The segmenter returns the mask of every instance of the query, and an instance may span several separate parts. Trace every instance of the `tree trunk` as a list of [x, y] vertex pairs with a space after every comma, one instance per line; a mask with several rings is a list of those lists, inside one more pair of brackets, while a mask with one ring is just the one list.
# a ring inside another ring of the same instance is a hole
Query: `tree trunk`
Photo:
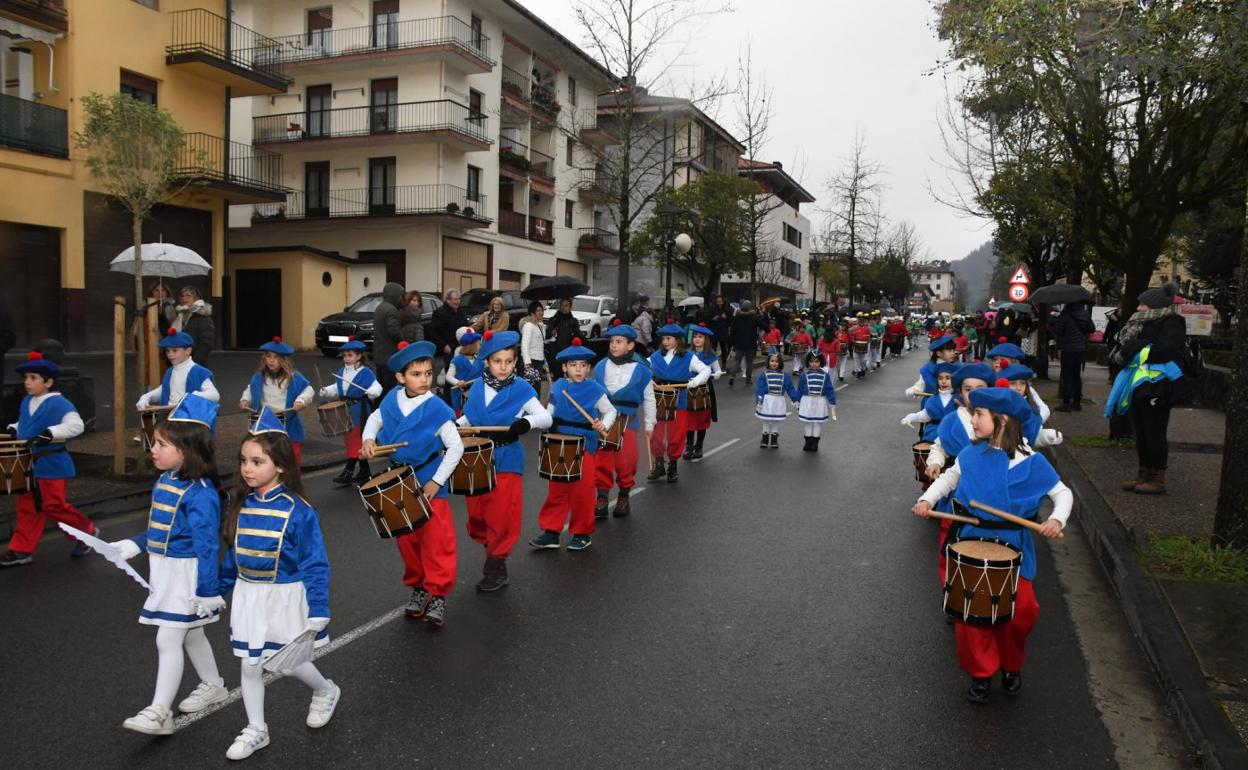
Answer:
[[1139, 304], [1138, 299], [1140, 294], [1148, 288], [1151, 278], [1153, 265], [1151, 261], [1146, 265], [1141, 266], [1141, 260], [1134, 260], [1132, 269], [1126, 273], [1123, 293], [1120, 302], [1120, 318], [1127, 319], [1134, 313]]
[[135, 265], [134, 274], [135, 309], [134, 318], [139, 319], [140, 329], [136, 343], [136, 381], [138, 385], [138, 394], [146, 393], [144, 370], [146, 361], [146, 334], [142, 333], [145, 324], [144, 297], [142, 279], [142, 261], [141, 256], [142, 234], [142, 218], [136, 214], [132, 214], [132, 228], [134, 251], [134, 261]]
[[1248, 549], [1248, 474], [1243, 472], [1248, 462], [1248, 231], [1241, 246], [1241, 261], [1238, 273], [1238, 308], [1233, 350], [1232, 377], [1226, 412], [1225, 440], [1220, 485], [1214, 524], [1213, 542]]

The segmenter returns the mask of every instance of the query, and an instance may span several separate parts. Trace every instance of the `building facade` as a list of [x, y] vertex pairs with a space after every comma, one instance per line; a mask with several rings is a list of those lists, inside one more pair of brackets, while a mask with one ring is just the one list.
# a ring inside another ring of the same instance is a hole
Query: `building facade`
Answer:
[[750, 297], [750, 277], [749, 273], [726, 275], [721, 282], [721, 293], [732, 299], [753, 299], [759, 302], [775, 296], [797, 301], [808, 294], [809, 282], [806, 272], [811, 261], [810, 222], [801, 212], [801, 204], [814, 202], [815, 198], [787, 173], [780, 162], [762, 162], [741, 158], [738, 164], [738, 174], [757, 182], [760, 188], [756, 211], [763, 216], [757, 239], [758, 257], [754, 273], [755, 297]]
[[956, 285], [955, 274], [948, 262], [941, 261], [930, 263], [915, 263], [909, 266], [911, 276], [916, 292], [919, 286], [925, 286], [929, 288], [932, 302], [947, 302], [952, 303], [956, 301]]

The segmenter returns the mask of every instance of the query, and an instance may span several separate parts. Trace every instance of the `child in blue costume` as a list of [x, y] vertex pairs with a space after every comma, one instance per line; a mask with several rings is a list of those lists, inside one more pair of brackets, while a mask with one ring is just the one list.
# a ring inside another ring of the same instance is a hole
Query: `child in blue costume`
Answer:
[[215, 385], [212, 372], [192, 359], [193, 339], [189, 334], [170, 328], [166, 336], [160, 339], [158, 346], [170, 362], [170, 366], [164, 373], [160, 387], [143, 394], [135, 405], [138, 410], [142, 411], [154, 405], [167, 406], [178, 404], [188, 394], [192, 393], [211, 402], [219, 402], [220, 397]]
[[804, 367], [799, 376], [795, 388], [799, 422], [803, 423], [805, 440], [803, 451], [818, 452], [822, 425], [830, 418], [836, 420], [836, 402], [835, 389], [830, 372], [821, 367], [822, 357], [817, 350], [806, 353]]
[[[262, 408], [254, 427], [240, 445], [238, 483], [222, 530], [228, 547], [220, 571], [220, 595], [233, 591], [229, 631], [235, 656], [241, 659], [241, 689], [248, 723], [226, 752], [229, 759], [241, 760], [269, 744], [269, 733], [264, 714], [265, 689], [262, 662], [300, 635], [309, 634], [316, 648], [328, 643], [330, 569], [316, 510], [305, 500], [299, 467], [285, 426], [266, 408]], [[313, 693], [305, 724], [313, 729], [326, 726], [340, 701], [341, 688], [323, 676], [310, 660], [292, 668], [290, 675], [307, 685]]]
[[650, 451], [655, 465], [647, 477], [647, 481], [656, 482], [663, 480], [672, 483], [678, 482], [678, 461], [684, 452], [688, 419], [688, 405], [687, 388], [702, 385], [711, 377], [711, 369], [698, 357], [686, 349], [684, 328], [669, 322], [658, 330], [659, 347], [649, 358], [656, 394], [661, 386], [681, 385], [676, 391], [676, 410], [672, 419], [666, 419], [659, 413], [654, 432], [650, 439]]
[[713, 382], [723, 374], [713, 343], [714, 333], [707, 327], [695, 324], [691, 329], [691, 341], [690, 352], [700, 360], [711, 372], [711, 377], [706, 383], [709, 393], [709, 403], [707, 408], [697, 410], [689, 409], [686, 413], [686, 444], [684, 459], [690, 461], [701, 460], [707, 429], [718, 419], [717, 408], [717, 399]]
[[305, 436], [304, 427], [299, 413], [314, 400], [314, 391], [308, 380], [294, 368], [292, 359], [294, 348], [275, 336], [271, 341], [260, 346], [262, 354], [260, 368], [251, 378], [240, 399], [240, 409], [258, 413], [262, 408], [266, 408], [285, 424], [287, 434], [293, 446], [296, 462], [301, 464], [301, 443]]
[[370, 476], [368, 461], [359, 457], [359, 451], [362, 445], [362, 429], [373, 408], [373, 402], [382, 395], [382, 384], [377, 380], [373, 370], [366, 365], [366, 346], [360, 340], [350, 339], [338, 348], [344, 364], [336, 373], [334, 382], [320, 389], [320, 398], [345, 401], [349, 410], [353, 428], [343, 437], [347, 459], [342, 472], [332, 480], [334, 484], [345, 485], [353, 483], [358, 485], [367, 482]]
[[932, 340], [929, 344], [932, 359], [920, 367], [918, 380], [905, 390], [905, 395], [913, 397], [921, 397], [920, 393], [935, 393], [937, 387], [935, 367], [939, 364], [955, 362], [957, 358], [957, 353], [953, 338], [950, 334]]
[[606, 389], [610, 402], [621, 415], [616, 419], [625, 420], [619, 450], [601, 447], [595, 458], [595, 519], [607, 518], [608, 499], [611, 489], [618, 484], [619, 490], [611, 516], [625, 517], [631, 514], [630, 495], [635, 485], [641, 436], [648, 441], [656, 425], [656, 406], [651, 373], [648, 364], [635, 352], [636, 330], [630, 325], [621, 323], [617, 317], [605, 332], [609, 340], [608, 354], [594, 366], [594, 379]]
[[467, 327], [458, 330], [457, 335], [458, 347], [445, 374], [445, 380], [451, 387], [451, 405], [456, 415], [462, 414], [464, 395], [468, 387], [481, 377], [484, 368], [482, 359], [477, 355], [481, 338], [481, 334]]
[[760, 448], [778, 449], [778, 436], [779, 426], [788, 416], [786, 396], [795, 401], [799, 400], [798, 392], [793, 383], [783, 371], [783, 360], [779, 352], [773, 349], [769, 354], [763, 371], [757, 379], [755, 396], [756, 400], [755, 414], [763, 423], [762, 437], [760, 441]]
[[1026, 357], [1025, 353], [1019, 346], [1009, 342], [1004, 336], [998, 339], [998, 344], [988, 350], [986, 356], [992, 363], [995, 370], [999, 371], [1007, 367], [1021, 363]]
[[976, 442], [961, 451], [955, 462], [914, 505], [914, 514], [927, 518], [936, 500], [949, 494], [979, 520], [981, 525], [954, 524], [950, 534], [953, 539], [980, 539], [1002, 542], [1022, 553], [1012, 620], [988, 627], [956, 621], [956, 634], [959, 665], [973, 678], [966, 698], [975, 703], [987, 702], [992, 677], [1001, 670], [1005, 695], [1016, 696], [1021, 692], [1026, 641], [1039, 615], [1033, 587], [1037, 562], [1032, 531], [981, 509], [971, 507], [972, 500], [1034, 522], [1044, 496], [1052, 499], [1054, 510], [1038, 531], [1045, 538], [1059, 538], [1072, 510], [1073, 496], [1044, 456], [1030, 450], [1022, 436], [1022, 425], [1033, 413], [1024, 399], [1005, 386], [977, 389], [969, 395]]
[[901, 423], [905, 427], [919, 427], [921, 440], [931, 442], [936, 440], [940, 422], [946, 416], [955, 412], [959, 407], [959, 402], [955, 399], [953, 389], [953, 375], [960, 367], [959, 363], [941, 362], [933, 368], [936, 378], [936, 389], [933, 395], [924, 398], [921, 409], [902, 418]]
[[191, 393], [181, 401], [166, 420], [156, 426], [150, 454], [154, 466], [162, 472], [152, 491], [147, 530], [143, 534], [113, 543], [125, 560], [148, 552], [151, 590], [138, 619], [141, 624], [155, 625], [158, 662], [156, 685], [151, 704], [123, 723], [123, 728], [150, 735], [171, 735], [174, 731], [172, 705], [183, 675], [184, 655], [189, 658], [201, 682], [189, 696], [178, 704], [178, 711], [191, 714], [226, 699], [228, 694], [202, 626], [217, 621], [226, 602], [219, 593], [218, 554], [221, 531], [220, 496], [211, 480], [216, 472], [213, 431], [218, 404]]
[[1035, 374], [1029, 367], [1019, 364], [1008, 366], [998, 372], [998, 385], [1001, 379], [1007, 381], [1009, 387], [1021, 396], [1028, 405], [1031, 413], [1023, 427], [1023, 435], [1032, 449], [1060, 444], [1064, 440], [1062, 435], [1058, 430], [1042, 427], [1050, 415], [1050, 410], [1040, 397], [1037, 391], [1030, 386], [1030, 380], [1034, 379]]

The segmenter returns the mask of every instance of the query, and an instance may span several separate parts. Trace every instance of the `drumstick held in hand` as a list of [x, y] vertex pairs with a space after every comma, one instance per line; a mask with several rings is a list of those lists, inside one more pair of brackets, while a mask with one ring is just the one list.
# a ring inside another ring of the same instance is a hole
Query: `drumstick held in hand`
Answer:
[[976, 518], [950, 513], [932, 511], [928, 514], [930, 518], [947, 520], [975, 525], [978, 525], [982, 522]]
[[506, 432], [510, 431], [510, 426], [470, 426], [457, 426], [457, 430], [461, 433], [492, 432]]
[[[1006, 520], [1032, 530], [1038, 532], [1042, 529], [1042, 525], [1036, 522], [1019, 517], [1012, 514], [984, 504], [971, 500], [970, 506], [987, 512]], [[1061, 539], [1065, 536], [1060, 530], [1056, 538]]]
[[[562, 393], [584, 418], [588, 423], [593, 424], [594, 420], [585, 409], [581, 407], [571, 395], [565, 390]], [[596, 429], [600, 435], [605, 436], [607, 432], [605, 429], [600, 430]]]

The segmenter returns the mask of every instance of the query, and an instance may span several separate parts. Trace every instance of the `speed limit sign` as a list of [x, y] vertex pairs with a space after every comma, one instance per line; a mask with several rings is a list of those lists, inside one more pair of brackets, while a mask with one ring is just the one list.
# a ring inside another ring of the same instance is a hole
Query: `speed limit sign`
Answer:
[[1029, 290], [1026, 284], [1019, 283], [1015, 283], [1010, 285], [1009, 294], [1012, 301], [1017, 302], [1023, 302], [1027, 300], [1029, 296]]

